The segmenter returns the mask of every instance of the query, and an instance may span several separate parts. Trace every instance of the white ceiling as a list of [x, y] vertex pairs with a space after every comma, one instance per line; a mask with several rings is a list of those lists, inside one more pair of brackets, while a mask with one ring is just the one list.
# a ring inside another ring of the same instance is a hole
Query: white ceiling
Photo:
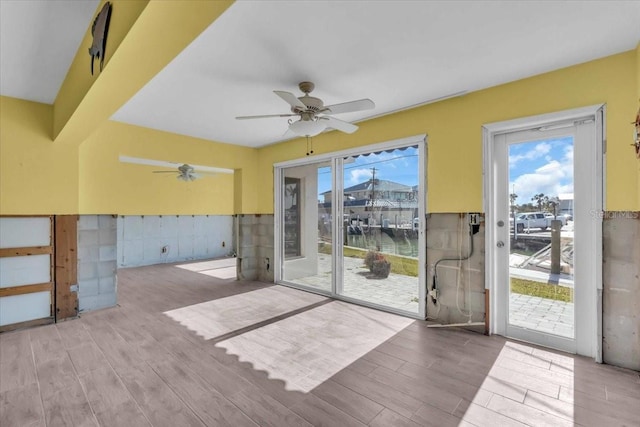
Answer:
[[[384, 114], [462, 91], [470, 92], [635, 48], [640, 39], [640, 1], [344, 1], [260, 1], [239, 1], [232, 6], [113, 116], [113, 120], [211, 140], [256, 147], [280, 141], [287, 128], [287, 118], [238, 121], [235, 116], [286, 113], [289, 105], [272, 93], [276, 89], [299, 94], [296, 83], [310, 79], [317, 85], [313, 94], [329, 105], [367, 97], [375, 100], [376, 110], [339, 115], [340, 119], [354, 121]], [[0, 70], [1, 94], [52, 103], [80, 40], [97, 7], [97, 1], [0, 1], [2, 17], [2, 65]], [[34, 26], [34, 16], [45, 16], [59, 20], [59, 25]], [[53, 58], [44, 55], [53, 43], [59, 53]], [[29, 55], [21, 53], [21, 46], [33, 46]], [[111, 19], [118, 19], [115, 9]]]
[[[52, 104], [68, 71], [100, 0], [57, 0], [53, 1], [21, 0], [0, 0], [0, 95], [14, 97], [43, 103]], [[87, 71], [89, 71], [89, 60], [87, 60]]]

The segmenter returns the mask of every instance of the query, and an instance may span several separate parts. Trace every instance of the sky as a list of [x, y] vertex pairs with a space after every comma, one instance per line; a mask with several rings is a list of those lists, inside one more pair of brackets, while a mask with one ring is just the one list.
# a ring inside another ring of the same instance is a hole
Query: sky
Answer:
[[567, 137], [559, 139], [542, 140], [509, 145], [509, 193], [515, 192], [518, 196], [515, 203], [519, 205], [531, 202], [535, 204], [531, 199], [535, 194], [542, 193], [550, 197], [566, 193], [573, 193], [573, 137]]
[[[565, 193], [573, 193], [573, 137], [533, 141], [509, 145], [509, 192], [515, 191], [518, 196], [516, 204], [536, 203], [531, 199], [535, 194], [542, 193], [550, 197], [555, 197]], [[371, 168], [376, 167], [376, 178], [392, 181], [412, 186], [418, 184], [418, 148], [408, 148], [404, 150], [397, 150], [353, 158], [344, 161], [344, 189], [371, 179], [373, 173]], [[331, 189], [331, 174], [329, 166], [318, 169], [318, 200], [322, 199], [320, 194]]]

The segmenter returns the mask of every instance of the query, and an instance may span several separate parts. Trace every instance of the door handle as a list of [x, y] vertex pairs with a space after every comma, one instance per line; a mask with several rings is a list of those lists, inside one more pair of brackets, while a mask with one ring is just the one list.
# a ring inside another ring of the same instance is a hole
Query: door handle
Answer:
[[502, 241], [498, 241], [497, 243], [497, 247], [500, 248], [504, 247], [504, 242]]

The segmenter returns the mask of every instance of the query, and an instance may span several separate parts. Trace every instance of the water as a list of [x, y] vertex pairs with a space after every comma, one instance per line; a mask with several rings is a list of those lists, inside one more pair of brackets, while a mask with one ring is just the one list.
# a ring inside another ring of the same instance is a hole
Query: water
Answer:
[[355, 234], [345, 233], [348, 246], [366, 249], [377, 250], [384, 253], [399, 255], [418, 258], [418, 236], [417, 231], [409, 229], [401, 229], [372, 227], [372, 228], [362, 228], [362, 234]]

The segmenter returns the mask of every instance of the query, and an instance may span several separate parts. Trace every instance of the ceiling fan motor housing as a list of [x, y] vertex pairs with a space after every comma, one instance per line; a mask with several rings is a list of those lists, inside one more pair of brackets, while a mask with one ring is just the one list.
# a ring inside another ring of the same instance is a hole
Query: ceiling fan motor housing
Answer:
[[298, 98], [307, 108], [304, 110], [296, 106], [291, 108], [292, 112], [299, 114], [304, 112], [321, 113], [324, 109], [324, 105], [322, 100], [318, 98], [307, 95]]
[[181, 174], [186, 174], [193, 173], [194, 169], [193, 167], [187, 164], [184, 164], [180, 166], [179, 165], [178, 169]]

